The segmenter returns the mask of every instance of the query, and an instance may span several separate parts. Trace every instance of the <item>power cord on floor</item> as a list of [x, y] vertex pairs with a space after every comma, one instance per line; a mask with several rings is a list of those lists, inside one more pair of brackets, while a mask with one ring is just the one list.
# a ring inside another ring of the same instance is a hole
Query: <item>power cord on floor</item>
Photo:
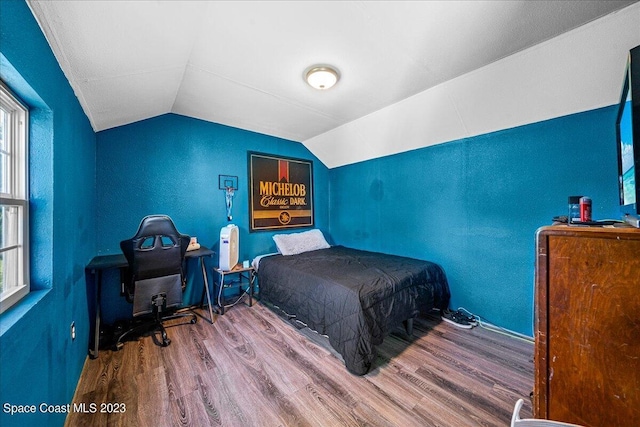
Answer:
[[228, 308], [231, 308], [238, 304], [245, 296], [250, 295], [250, 292], [252, 285], [250, 282], [249, 285], [244, 291], [242, 288], [242, 280], [234, 280], [219, 287], [217, 299], [218, 306], [223, 306], [220, 304], [224, 303], [223, 294], [223, 290], [237, 285], [240, 286], [240, 294], [233, 298], [237, 298], [232, 302], [228, 304], [224, 304], [225, 310]]
[[458, 310], [462, 312], [466, 315], [476, 320], [479, 326], [485, 329], [489, 330], [505, 335], [516, 338], [529, 343], [533, 343], [534, 339], [526, 335], [513, 331], [507, 329], [496, 325], [489, 322], [485, 319], [478, 315], [474, 314], [468, 310], [463, 307], [459, 307]]

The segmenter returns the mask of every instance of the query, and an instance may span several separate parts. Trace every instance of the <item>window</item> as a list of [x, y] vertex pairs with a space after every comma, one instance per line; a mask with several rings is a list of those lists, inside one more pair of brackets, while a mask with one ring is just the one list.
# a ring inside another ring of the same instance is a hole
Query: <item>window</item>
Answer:
[[27, 134], [28, 112], [24, 105], [14, 97], [4, 84], [0, 81], [0, 313], [3, 312], [29, 293], [30, 288], [29, 284], [28, 215], [28, 191], [27, 187], [28, 165], [28, 141]]

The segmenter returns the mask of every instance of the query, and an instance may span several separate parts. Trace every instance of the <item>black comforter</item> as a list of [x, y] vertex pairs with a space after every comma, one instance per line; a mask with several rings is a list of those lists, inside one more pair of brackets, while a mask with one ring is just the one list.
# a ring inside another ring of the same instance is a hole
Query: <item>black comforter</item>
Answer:
[[376, 358], [376, 346], [380, 344], [387, 333], [403, 321], [434, 308], [447, 308], [450, 295], [445, 273], [441, 267], [431, 262], [335, 246], [330, 248], [288, 256], [276, 255], [263, 258], [259, 263], [258, 276], [261, 299], [279, 307], [289, 314], [293, 314], [312, 329], [328, 336], [331, 344], [342, 356], [349, 371], [357, 375], [363, 375], [368, 372]]

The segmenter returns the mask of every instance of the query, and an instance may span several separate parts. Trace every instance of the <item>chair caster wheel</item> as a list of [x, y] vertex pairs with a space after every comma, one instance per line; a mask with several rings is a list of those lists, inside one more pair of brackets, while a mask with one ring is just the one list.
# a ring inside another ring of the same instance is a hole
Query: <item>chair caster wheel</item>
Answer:
[[197, 318], [194, 317], [190, 322], [192, 324], [196, 324], [197, 322]]
[[162, 347], [166, 347], [170, 345], [171, 341], [171, 340], [167, 338], [165, 339], [164, 339], [162, 343]]
[[120, 342], [116, 343], [114, 347], [115, 347], [114, 349], [115, 351], [119, 351], [124, 347], [124, 343]]

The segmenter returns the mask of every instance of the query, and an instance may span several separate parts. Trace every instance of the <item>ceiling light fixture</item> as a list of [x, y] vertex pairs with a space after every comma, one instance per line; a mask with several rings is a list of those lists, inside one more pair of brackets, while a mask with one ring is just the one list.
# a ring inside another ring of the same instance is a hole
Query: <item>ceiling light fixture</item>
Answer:
[[334, 86], [340, 78], [338, 71], [333, 67], [326, 65], [314, 65], [304, 73], [304, 80], [312, 87], [318, 90], [327, 90]]

